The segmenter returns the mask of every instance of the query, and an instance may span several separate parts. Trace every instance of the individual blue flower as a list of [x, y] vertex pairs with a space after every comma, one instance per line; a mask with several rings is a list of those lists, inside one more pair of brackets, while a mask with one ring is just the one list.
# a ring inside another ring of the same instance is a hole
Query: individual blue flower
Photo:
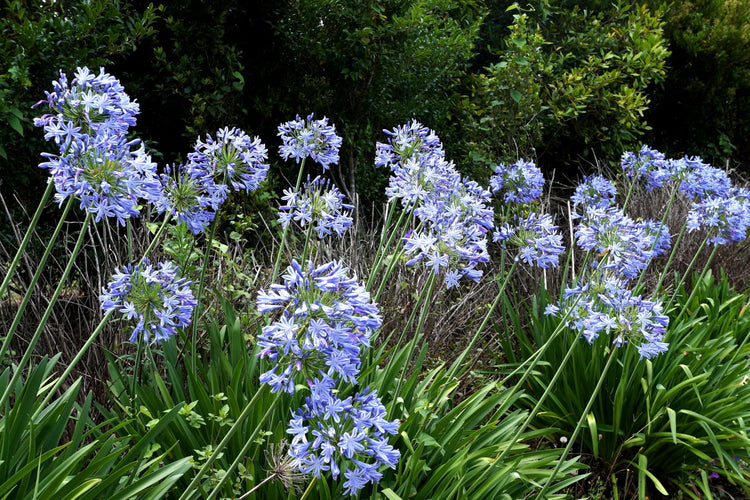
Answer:
[[750, 204], [747, 197], [736, 196], [725, 196], [709, 197], [699, 202], [694, 202], [687, 218], [686, 226], [689, 232], [703, 230], [706, 234], [708, 243], [714, 245], [724, 245], [742, 241], [747, 237], [747, 232], [750, 225]]
[[117, 270], [109, 283], [100, 296], [101, 306], [104, 312], [117, 311], [123, 313], [126, 320], [136, 320], [136, 325], [129, 340], [134, 343], [141, 339], [146, 342], [161, 342], [167, 340], [176, 333], [176, 328], [184, 328], [190, 324], [192, 312], [196, 304], [190, 287], [191, 282], [179, 277], [179, 268], [171, 262], [162, 262], [155, 266], [147, 258], [137, 266], [128, 265], [121, 270]]
[[499, 242], [505, 250], [518, 250], [515, 260], [520, 260], [530, 265], [535, 265], [543, 269], [555, 267], [559, 264], [559, 258], [565, 249], [562, 243], [562, 236], [559, 232], [558, 227], [553, 224], [551, 214], [538, 214], [533, 212], [524, 217], [515, 216], [513, 225], [507, 223], [495, 231], [492, 241]]
[[397, 434], [398, 421], [388, 421], [386, 410], [375, 391], [368, 389], [342, 400], [335, 389], [335, 384], [329, 377], [310, 381], [312, 395], [306, 398], [303, 406], [294, 412], [287, 431], [292, 437], [292, 444], [289, 452], [302, 472], [312, 474], [319, 478], [324, 471], [330, 471], [333, 478], [337, 479], [343, 469], [346, 480], [344, 484], [345, 494], [355, 495], [368, 483], [377, 484], [383, 475], [377, 470], [384, 465], [394, 469], [400, 458], [400, 452], [388, 443], [388, 436]]
[[341, 137], [336, 134], [335, 125], [329, 125], [327, 117], [314, 121], [314, 114], [310, 114], [306, 119], [301, 119], [298, 114], [295, 120], [286, 122], [278, 126], [278, 134], [281, 138], [283, 143], [280, 147], [280, 154], [285, 159], [294, 158], [298, 163], [305, 158], [309, 157], [314, 161], [318, 163], [326, 170], [339, 162], [339, 152], [342, 142]]
[[319, 176], [312, 180], [308, 179], [299, 191], [288, 189], [284, 191], [284, 205], [279, 207], [279, 220], [285, 228], [293, 220], [297, 221], [303, 227], [309, 224], [313, 225], [320, 239], [335, 232], [340, 237], [354, 222], [350, 214], [354, 206], [344, 203], [344, 195], [327, 179]]
[[533, 201], [541, 196], [544, 183], [544, 178], [542, 173], [533, 162], [529, 162], [520, 160], [515, 163], [508, 166], [502, 163], [495, 167], [494, 174], [490, 179], [490, 189], [494, 195], [502, 191], [505, 203], [528, 203]]
[[75, 73], [74, 79], [69, 83], [66, 74], [61, 71], [59, 79], [53, 82], [53, 92], [45, 92], [47, 98], [34, 105], [47, 104], [51, 112], [34, 119], [35, 126], [44, 127], [46, 140], [53, 140], [59, 147], [59, 153], [80, 151], [96, 138], [105, 138], [117, 142], [126, 136], [128, 129], [136, 123], [136, 116], [139, 112], [139, 105], [131, 100], [118, 80], [100, 68], [100, 74], [94, 74], [86, 67], [78, 67]]
[[662, 153], [645, 145], [641, 147], [638, 153], [628, 152], [623, 153], [621, 160], [621, 166], [626, 175], [630, 178], [636, 181], [643, 181], [647, 189], [650, 191], [663, 185], [673, 177], [674, 171], [663, 153]]
[[214, 208], [217, 202], [211, 198], [212, 192], [206, 190], [205, 185], [200, 178], [194, 178], [183, 164], [176, 167], [167, 165], [164, 173], [160, 175], [161, 193], [154, 201], [154, 205], [158, 213], [167, 212], [180, 223], [185, 223], [193, 234], [198, 234], [204, 231], [214, 219], [216, 214]]
[[261, 313], [278, 313], [278, 319], [263, 328], [258, 340], [259, 356], [273, 361], [272, 368], [260, 376], [261, 382], [269, 384], [274, 392], [282, 391], [293, 393], [297, 381], [318, 377], [322, 373], [329, 377], [354, 383], [359, 373], [361, 363], [359, 357], [362, 349], [369, 346], [371, 335], [380, 328], [382, 322], [377, 305], [371, 301], [370, 295], [356, 279], [348, 276], [349, 270], [340, 263], [335, 261], [315, 267], [312, 263], [301, 265], [295, 259], [283, 276], [284, 284], [273, 284], [268, 292], [260, 291], [257, 301], [257, 310]]
[[38, 166], [49, 171], [56, 188], [55, 200], [60, 204], [71, 195], [79, 200], [81, 208], [94, 214], [97, 222], [104, 217], [114, 217], [120, 225], [125, 225], [125, 220], [139, 215], [141, 200], [152, 201], [160, 197], [160, 185], [154, 164], [142, 144], [136, 148], [138, 141], [126, 142], [125, 137], [111, 136], [98, 136], [84, 148], [59, 155], [44, 153], [46, 160]]
[[208, 135], [205, 140], [198, 139], [194, 147], [194, 151], [188, 154], [188, 162], [185, 167], [190, 176], [198, 180], [202, 188], [207, 194], [207, 199], [211, 200], [214, 210], [218, 210], [220, 206], [226, 199], [231, 188], [237, 191], [243, 190], [247, 192], [255, 190], [266, 177], [269, 167], [265, 162], [267, 158], [267, 150], [258, 137], [252, 139], [243, 131], [237, 128], [230, 129], [225, 127], [217, 132], [215, 139]]
[[668, 227], [660, 222], [650, 219], [637, 222], [637, 224], [644, 233], [646, 237], [651, 238], [650, 250], [652, 254], [652, 258], [655, 258], [666, 253], [671, 247], [671, 236]]
[[608, 180], [600, 175], [590, 175], [584, 177], [583, 181], [578, 185], [571, 199], [575, 206], [581, 205], [602, 208], [607, 208], [614, 205], [617, 191], [614, 185]]

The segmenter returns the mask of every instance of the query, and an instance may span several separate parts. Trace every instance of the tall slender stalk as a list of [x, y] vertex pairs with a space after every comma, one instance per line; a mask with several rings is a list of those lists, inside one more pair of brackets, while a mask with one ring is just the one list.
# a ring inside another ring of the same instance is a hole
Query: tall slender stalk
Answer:
[[[50, 180], [29, 225], [12, 261], [7, 270], [4, 278], [0, 287], [0, 297], [3, 297], [14, 275], [15, 270], [34, 232], [43, 211], [52, 193], [55, 189], [54, 183]], [[48, 247], [52, 246], [55, 240], [53, 239], [49, 242]]]
[[218, 219], [218, 213], [212, 222], [207, 236], [200, 277], [199, 279], [197, 295], [195, 297], [196, 304], [193, 313], [193, 322], [191, 330], [191, 369], [194, 374], [196, 371], [197, 347], [197, 334], [200, 318], [202, 311], [201, 302], [207, 268]]
[[58, 284], [53, 294], [33, 336], [29, 343], [25, 353], [15, 370], [13, 375], [8, 385], [0, 398], [0, 407], [4, 406], [12, 389], [26, 366], [51, 314], [53, 308], [66, 283], [75, 260], [83, 244], [83, 241], [89, 225], [92, 219], [92, 212], [87, 212], [86, 217], [82, 225], [79, 236]]

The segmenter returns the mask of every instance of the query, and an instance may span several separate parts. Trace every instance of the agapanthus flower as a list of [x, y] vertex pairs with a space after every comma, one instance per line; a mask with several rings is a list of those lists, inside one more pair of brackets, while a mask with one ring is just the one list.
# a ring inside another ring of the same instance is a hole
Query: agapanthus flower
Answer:
[[681, 175], [681, 182], [679, 190], [690, 198], [700, 202], [709, 198], [725, 197], [729, 196], [732, 190], [732, 182], [727, 173], [722, 169], [716, 168], [708, 164], [703, 163], [701, 159], [697, 157], [690, 158], [686, 157], [678, 161], [672, 162], [676, 165], [680, 165]]
[[382, 322], [377, 305], [371, 301], [369, 292], [353, 278], [348, 277], [349, 270], [336, 260], [316, 267], [311, 263], [301, 265], [295, 259], [283, 275], [283, 284], [273, 284], [268, 292], [260, 291], [257, 301], [257, 310], [261, 313], [277, 313], [278, 317], [274, 322], [264, 327], [258, 339], [260, 350], [259, 357], [271, 359], [273, 367], [259, 377], [261, 382], [269, 384], [274, 392], [282, 390], [293, 394], [296, 381], [315, 378], [323, 373], [332, 378], [353, 383], [358, 375], [361, 363], [359, 357], [361, 350], [369, 345], [371, 335], [380, 327]]
[[513, 224], [506, 223], [494, 232], [493, 241], [500, 242], [503, 248], [509, 251], [517, 251], [515, 259], [544, 269], [555, 267], [559, 264], [559, 258], [565, 249], [562, 243], [562, 237], [549, 214], [539, 214], [533, 212], [524, 217], [515, 216]]
[[646, 186], [649, 191], [662, 186], [666, 182], [672, 178], [673, 172], [668, 161], [662, 153], [645, 145], [641, 147], [638, 153], [628, 152], [623, 153], [621, 160], [621, 166], [627, 176], [634, 180], [640, 180], [644, 181]]
[[495, 167], [494, 174], [490, 179], [490, 190], [495, 194], [502, 191], [505, 203], [528, 203], [533, 201], [541, 196], [544, 183], [544, 178], [542, 173], [533, 162], [529, 162], [520, 160], [515, 163], [508, 166], [502, 163]]
[[426, 153], [413, 156], [401, 164], [395, 165], [389, 178], [389, 183], [385, 192], [390, 202], [399, 198], [403, 207], [410, 208], [418, 204], [422, 204], [431, 196], [451, 188], [460, 176], [453, 164], [440, 155]]
[[190, 324], [192, 312], [196, 304], [190, 287], [191, 282], [179, 277], [179, 268], [169, 260], [155, 265], [145, 258], [142, 263], [135, 266], [127, 265], [121, 270], [117, 270], [109, 283], [100, 296], [101, 306], [104, 312], [115, 311], [121, 312], [126, 320], [133, 320], [137, 323], [130, 337], [130, 342], [137, 342], [139, 338], [146, 342], [160, 342], [168, 339], [175, 334], [177, 328], [184, 328]]
[[312, 180], [308, 179], [299, 192], [292, 189], [285, 190], [282, 198], [285, 203], [279, 207], [280, 214], [278, 219], [285, 228], [293, 220], [297, 221], [303, 227], [308, 224], [312, 224], [320, 239], [334, 232], [340, 236], [352, 225], [353, 220], [350, 214], [354, 207], [343, 202], [344, 196], [335, 185], [331, 184], [329, 180], [319, 176]]
[[702, 201], [693, 203], [692, 207], [688, 214], [686, 224], [688, 231], [692, 232], [702, 229], [706, 234], [708, 243], [714, 245], [723, 245], [743, 241], [747, 236], [748, 227], [750, 227], [750, 203], [746, 197], [737, 196], [709, 197]]
[[320, 478], [323, 472], [329, 471], [336, 480], [344, 469], [344, 494], [355, 495], [368, 483], [377, 484], [383, 475], [377, 470], [384, 465], [394, 469], [400, 458], [400, 452], [388, 443], [388, 436], [398, 433], [398, 420], [388, 421], [386, 410], [375, 391], [368, 389], [342, 400], [334, 388], [334, 383], [329, 377], [311, 381], [311, 396], [306, 397], [303, 407], [294, 412], [287, 431], [292, 437], [290, 453], [298, 463], [301, 472], [312, 474]]
[[376, 143], [375, 166], [380, 167], [387, 167], [394, 171], [402, 168], [407, 161], [414, 160], [419, 161], [419, 156], [435, 156], [440, 158], [444, 157], [443, 145], [434, 131], [424, 126], [416, 120], [412, 120], [401, 126], [394, 128], [393, 131], [382, 130], [389, 138], [387, 143]]
[[198, 234], [204, 231], [214, 219], [216, 214], [214, 207], [222, 202], [210, 198], [214, 193], [205, 189], [204, 184], [200, 179], [193, 177], [184, 165], [174, 166], [166, 165], [164, 173], [160, 175], [161, 187], [161, 195], [154, 200], [154, 205], [158, 213], [167, 212], [180, 223], [185, 223], [193, 234]]
[[126, 142], [125, 138], [112, 135], [96, 137], [83, 149], [61, 155], [42, 153], [47, 160], [40, 164], [40, 168], [48, 169], [56, 188], [55, 200], [61, 204], [69, 195], [79, 199], [81, 208], [95, 214], [97, 223], [102, 217], [115, 217], [120, 224], [125, 225], [125, 219], [139, 215], [140, 200], [154, 201], [160, 194], [160, 185], [156, 172], [156, 164], [151, 161], [142, 144], [136, 148], [138, 141]]
[[591, 264], [601, 269], [612, 269], [621, 276], [630, 279], [634, 278], [647, 267], [654, 255], [651, 249], [654, 240], [650, 231], [624, 214], [618, 207], [601, 208], [588, 207], [575, 229], [576, 244], [582, 249], [594, 252], [596, 256]]
[[417, 204], [414, 212], [420, 222], [418, 230], [411, 231], [403, 238], [405, 254], [411, 257], [406, 265], [413, 265], [423, 260], [435, 275], [445, 271], [444, 280], [447, 288], [456, 287], [459, 279], [465, 276], [477, 282], [483, 273], [477, 266], [486, 263], [489, 259], [487, 248], [487, 235], [493, 226], [494, 213], [489, 204], [491, 193], [475, 182], [463, 179], [457, 172], [444, 178], [445, 184], [439, 189], [427, 193], [421, 203]]
[[44, 127], [46, 140], [53, 140], [59, 147], [60, 153], [84, 150], [94, 138], [104, 138], [117, 142], [126, 135], [129, 127], [135, 125], [139, 107], [137, 103], [131, 100], [118, 80], [101, 69], [98, 75], [92, 74], [87, 67], [78, 67], [74, 79], [69, 83], [66, 74], [61, 71], [58, 81], [53, 81], [53, 92], [45, 92], [46, 98], [35, 105], [46, 104], [52, 112], [34, 119], [34, 126]]
[[607, 179], [600, 175], [590, 175], [584, 177], [583, 181], [578, 185], [571, 199], [575, 206], [581, 205], [600, 208], [607, 208], [614, 205], [617, 191], [614, 185]]
[[663, 312], [663, 306], [658, 302], [650, 301], [634, 295], [627, 287], [625, 281], [608, 270], [594, 272], [579, 281], [584, 285], [567, 288], [562, 300], [556, 306], [547, 308], [546, 313], [567, 318], [566, 326], [576, 331], [590, 343], [603, 334], [610, 336], [614, 345], [619, 346], [629, 343], [635, 346], [641, 358], [651, 358], [667, 350], [668, 344], [663, 341], [669, 319]]
[[652, 253], [652, 258], [654, 258], [664, 254], [671, 248], [671, 236], [668, 227], [660, 222], [650, 219], [637, 222], [638, 226], [642, 229], [646, 237], [651, 238], [650, 248]]
[[207, 195], [207, 199], [212, 200], [214, 210], [218, 210], [227, 197], [230, 189], [250, 191], [256, 190], [267, 175], [269, 166], [264, 163], [267, 159], [267, 150], [258, 137], [252, 139], [243, 131], [237, 128], [230, 129], [225, 127], [217, 132], [215, 139], [208, 135], [205, 140], [197, 139], [193, 152], [189, 153], [186, 169], [190, 176], [197, 180]]
[[286, 122], [278, 126], [278, 134], [281, 138], [283, 143], [280, 147], [280, 154], [285, 159], [294, 158], [298, 164], [303, 159], [309, 157], [314, 161], [318, 163], [326, 170], [339, 162], [339, 152], [342, 142], [341, 137], [336, 134], [335, 125], [329, 125], [327, 117], [313, 121], [314, 114], [309, 114], [306, 120], [297, 115], [295, 120]]

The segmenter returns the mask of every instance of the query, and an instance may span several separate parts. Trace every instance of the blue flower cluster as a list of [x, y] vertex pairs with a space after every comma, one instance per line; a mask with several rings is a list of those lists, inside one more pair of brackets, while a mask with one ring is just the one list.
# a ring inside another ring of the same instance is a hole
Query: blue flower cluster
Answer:
[[590, 175], [584, 177], [583, 181], [579, 184], [570, 199], [576, 207], [580, 206], [602, 208], [608, 208], [614, 205], [617, 191], [612, 182], [600, 175]]
[[139, 141], [127, 141], [126, 137], [129, 127], [135, 124], [135, 115], [139, 112], [138, 105], [130, 100], [119, 81], [102, 70], [95, 76], [86, 67], [77, 69], [74, 79], [69, 83], [65, 74], [61, 71], [59, 80], [53, 83], [53, 92], [46, 92], [46, 99], [36, 104], [46, 103], [51, 112], [35, 119], [34, 124], [45, 129], [45, 139], [54, 141], [60, 150], [56, 153], [43, 153], [46, 160], [39, 166], [49, 170], [56, 189], [55, 200], [61, 203], [70, 196], [78, 197], [81, 208], [95, 214], [97, 222], [103, 217], [115, 217], [122, 226], [126, 219], [139, 214], [139, 199], [151, 201], [159, 197], [159, 185], [155, 164], [142, 146], [136, 147]]
[[329, 378], [317, 379], [310, 384], [311, 396], [306, 397], [304, 405], [294, 412], [287, 432], [293, 436], [290, 453], [299, 466], [301, 472], [314, 474], [318, 478], [325, 471], [330, 471], [333, 478], [338, 478], [341, 473], [340, 463], [349, 462], [352, 466], [345, 469], [344, 494], [355, 495], [367, 484], [380, 482], [382, 475], [378, 470], [382, 464], [395, 469], [401, 454], [388, 443], [388, 435], [396, 435], [399, 421], [388, 421], [386, 411], [375, 391], [365, 390], [342, 400], [336, 392], [334, 382]]
[[662, 313], [661, 303], [645, 300], [632, 294], [631, 290], [627, 289], [626, 282], [607, 270], [586, 275], [584, 285], [566, 289], [564, 296], [558, 306], [551, 305], [547, 307], [546, 313], [554, 315], [567, 315], [566, 326], [577, 331], [590, 343], [603, 334], [614, 336], [613, 342], [617, 347], [631, 342], [637, 349], [642, 358], [651, 358], [667, 350], [668, 346], [663, 340], [670, 319]]
[[372, 302], [369, 293], [354, 279], [349, 277], [347, 268], [335, 261], [315, 267], [311, 263], [303, 266], [294, 260], [282, 276], [284, 283], [271, 285], [270, 290], [259, 292], [256, 309], [261, 313], [280, 311], [280, 318], [264, 327], [258, 339], [261, 357], [266, 357], [273, 361], [273, 368], [261, 375], [261, 381], [270, 385], [274, 392], [282, 390], [293, 394], [298, 373], [308, 380], [323, 374], [335, 380], [343, 380], [354, 383], [359, 373], [361, 348], [369, 346], [370, 335], [380, 327], [382, 322], [377, 305]]
[[345, 196], [328, 180], [319, 176], [312, 180], [308, 179], [299, 192], [292, 189], [285, 189], [282, 199], [286, 203], [279, 207], [279, 221], [285, 228], [294, 219], [303, 227], [308, 224], [313, 224], [319, 239], [334, 232], [340, 236], [352, 225], [353, 220], [350, 214], [354, 207], [343, 202]]
[[409, 265], [422, 261], [436, 274], [445, 271], [444, 281], [447, 288], [457, 287], [459, 279], [465, 276], [476, 281], [481, 277], [482, 271], [476, 267], [490, 260], [487, 250], [487, 233], [493, 229], [494, 212], [490, 206], [490, 192], [473, 181], [462, 178], [453, 164], [445, 159], [443, 148], [435, 133], [417, 122], [411, 122], [388, 133], [391, 137], [388, 144], [378, 143], [376, 155], [376, 165], [390, 168], [391, 174], [386, 192], [390, 200], [400, 199], [405, 208], [412, 210], [418, 221], [418, 229], [409, 231], [403, 239], [405, 253], [410, 256]]
[[367, 390], [344, 399], [339, 398], [339, 391], [347, 384], [355, 385], [359, 374], [362, 350], [370, 345], [370, 337], [382, 324], [379, 311], [364, 287], [348, 276], [348, 269], [335, 261], [315, 267], [312, 263], [303, 265], [294, 260], [283, 276], [284, 284], [273, 284], [269, 291], [261, 291], [256, 302], [259, 313], [276, 313], [279, 318], [263, 328], [258, 340], [259, 356], [272, 361], [272, 368], [260, 375], [260, 381], [269, 385], [272, 391], [294, 393], [297, 385], [305, 381], [310, 391], [303, 406], [294, 412], [287, 431], [293, 436], [290, 453], [302, 472], [319, 476], [329, 470], [334, 478], [338, 477], [345, 462], [353, 466], [345, 468], [345, 493], [354, 495], [368, 483], [377, 483], [382, 476], [378, 469], [382, 464], [394, 468], [401, 454], [388, 443], [388, 435], [396, 434], [399, 421], [386, 421], [386, 412], [376, 392]]
[[562, 243], [562, 237], [557, 228], [553, 223], [551, 215], [532, 212], [523, 217], [516, 215], [512, 224], [506, 223], [494, 232], [493, 241], [500, 242], [503, 249], [508, 250], [518, 247], [518, 253], [515, 258], [516, 261], [520, 260], [529, 265], [535, 265], [543, 269], [555, 267], [559, 264], [559, 258], [565, 249]]
[[490, 179], [490, 187], [494, 195], [502, 191], [504, 201], [507, 203], [529, 203], [539, 198], [542, 194], [542, 190], [545, 181], [541, 170], [532, 162], [528, 162], [520, 160], [515, 163], [508, 166], [502, 163], [495, 167], [494, 174]]
[[171, 262], [162, 262], [155, 266], [146, 258], [142, 263], [136, 266], [128, 265], [122, 270], [116, 270], [111, 281], [100, 296], [101, 306], [105, 313], [114, 310], [121, 312], [126, 320], [136, 320], [137, 324], [130, 338], [130, 342], [137, 342], [140, 337], [146, 342], [160, 342], [168, 339], [176, 333], [176, 328], [186, 327], [190, 324], [192, 312], [196, 302], [190, 288], [191, 282], [178, 277], [179, 269]]
[[750, 206], [743, 190], [734, 187], [726, 171], [707, 164], [697, 157], [690, 157], [668, 160], [661, 153], [644, 146], [638, 156], [629, 151], [623, 155], [622, 166], [630, 177], [645, 180], [648, 189], [659, 187], [669, 181], [677, 184], [679, 192], [692, 202], [692, 207], [688, 214], [686, 225], [689, 232], [704, 230], [708, 243], [714, 245], [723, 245], [744, 240], [750, 227]]
[[284, 159], [293, 158], [299, 163], [303, 159], [309, 157], [322, 166], [324, 170], [330, 169], [330, 165], [339, 163], [339, 152], [342, 142], [341, 137], [336, 134], [335, 126], [328, 124], [328, 119], [324, 118], [317, 120], [313, 120], [314, 114], [310, 114], [305, 121], [297, 115], [295, 120], [286, 122], [278, 126], [278, 134], [281, 138], [283, 143], [280, 147], [280, 154]]
[[637, 277], [648, 265], [654, 257], [657, 250], [661, 254], [669, 245], [669, 234], [666, 228], [659, 229], [659, 224], [652, 221], [636, 222], [629, 217], [618, 207], [601, 208], [595, 207], [587, 207], [583, 215], [578, 217], [582, 220], [575, 228], [576, 243], [581, 249], [597, 253], [597, 259], [591, 264], [600, 269], [612, 269], [620, 278], [631, 279]]

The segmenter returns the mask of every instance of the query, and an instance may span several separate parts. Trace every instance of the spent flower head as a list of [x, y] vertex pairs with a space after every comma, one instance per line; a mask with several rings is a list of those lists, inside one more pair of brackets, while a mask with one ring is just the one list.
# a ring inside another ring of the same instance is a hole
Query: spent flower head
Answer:
[[126, 320], [135, 320], [136, 324], [129, 341], [136, 343], [140, 337], [146, 342], [160, 342], [168, 339], [176, 333], [176, 329], [188, 326], [196, 303], [190, 288], [191, 282], [179, 277], [179, 268], [171, 262], [162, 262], [155, 266], [147, 258], [137, 266], [127, 265], [121, 270], [117, 270], [109, 283], [100, 296], [101, 306], [104, 312], [115, 311], [121, 312]]
[[354, 221], [350, 215], [355, 206], [343, 202], [345, 196], [329, 180], [319, 176], [312, 180], [308, 179], [299, 191], [291, 189], [286, 189], [282, 198], [286, 203], [279, 207], [279, 220], [285, 228], [293, 220], [297, 221], [303, 227], [308, 224], [313, 224], [319, 239], [334, 232], [341, 237]]
[[388, 436], [397, 434], [399, 424], [397, 420], [387, 421], [387, 412], [375, 391], [368, 389], [342, 400], [335, 389], [335, 384], [329, 377], [310, 381], [311, 396], [306, 397], [303, 407], [294, 412], [287, 431], [292, 437], [290, 452], [299, 465], [300, 471], [320, 478], [323, 472], [330, 471], [333, 478], [338, 478], [343, 469], [346, 480], [344, 484], [345, 494], [355, 495], [368, 483], [377, 484], [383, 475], [377, 470], [384, 465], [395, 469], [400, 457], [400, 452], [388, 443]]
[[348, 276], [349, 270], [336, 260], [316, 267], [311, 263], [299, 264], [296, 260], [291, 263], [283, 277], [284, 284], [273, 284], [268, 292], [262, 290], [257, 297], [257, 310], [261, 313], [277, 313], [278, 317], [274, 322], [264, 327], [258, 339], [260, 350], [259, 357], [270, 359], [273, 363], [272, 368], [260, 376], [261, 382], [269, 384], [274, 392], [282, 390], [293, 394], [296, 382], [325, 374], [329, 377], [355, 383], [361, 364], [359, 357], [361, 350], [369, 345], [371, 335], [380, 327], [382, 322], [377, 305], [371, 301], [369, 292], [353, 278]]
[[294, 158], [298, 163], [305, 158], [309, 157], [314, 161], [318, 163], [326, 170], [339, 162], [339, 152], [342, 142], [341, 137], [336, 134], [335, 126], [328, 123], [327, 117], [315, 121], [312, 113], [302, 120], [298, 114], [295, 120], [286, 122], [278, 126], [278, 134], [281, 138], [283, 143], [279, 150], [281, 155], [285, 159]]

